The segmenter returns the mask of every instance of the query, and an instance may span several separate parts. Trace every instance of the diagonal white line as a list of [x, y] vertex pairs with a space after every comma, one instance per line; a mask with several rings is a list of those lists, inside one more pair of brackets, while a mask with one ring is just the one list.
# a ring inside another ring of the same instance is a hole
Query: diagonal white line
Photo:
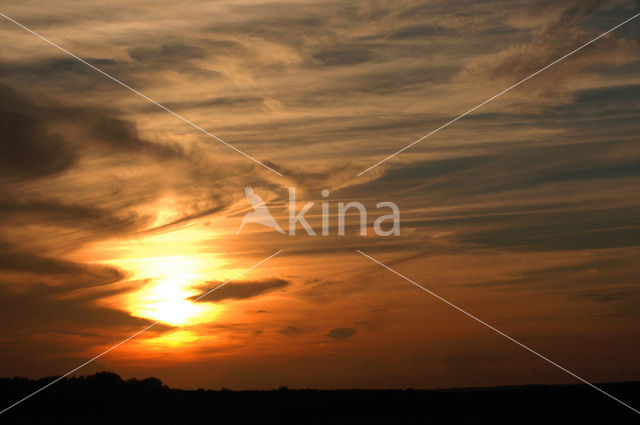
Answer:
[[[28, 395], [2, 410], [0, 414], [1, 415], [9, 410], [63, 379], [106, 354], [125, 343], [160, 323], [162, 321], [156, 321], [139, 331], [106, 350], [54, 380]], [[240, 276], [255, 268], [270, 259], [281, 253], [282, 249], [255, 264], [251, 267], [241, 272], [193, 300], [195, 302], [205, 297], [211, 293], [223, 287]]]
[[565, 372], [575, 378], [614, 400], [638, 414], [640, 414], [640, 411], [636, 409], [596, 386], [567, 369], [525, 345], [468, 312], [412, 280], [389, 267], [374, 258], [359, 250], [355, 250], [359, 253], [386, 269], [440, 300], [469, 317], [511, 341], [533, 354]]
[[464, 113], [425, 135], [399, 150], [373, 165], [356, 175], [360, 176], [408, 149], [425, 139], [445, 128], [497, 98], [530, 79], [577, 52], [629, 22], [640, 16], [640, 12], [630, 18], [612, 28], [586, 43], [544, 67], [504, 90], [474, 107]]
[[206, 130], [191, 121], [154, 100], [100, 69], [79, 57], [57, 44], [34, 31], [8, 16], [0, 12], [1, 16], [44, 41], [96, 71], [141, 97], [162, 109], [196, 129], [218, 141], [247, 158], [276, 174], [282, 177], [282, 174], [246, 153]]

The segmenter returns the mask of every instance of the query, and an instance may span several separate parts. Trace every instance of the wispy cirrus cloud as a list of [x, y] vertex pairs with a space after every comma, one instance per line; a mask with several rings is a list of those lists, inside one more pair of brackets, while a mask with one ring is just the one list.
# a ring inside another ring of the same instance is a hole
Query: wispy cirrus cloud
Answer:
[[[150, 320], [136, 316], [140, 304], [157, 314], [171, 297], [163, 293], [150, 301], [153, 288], [190, 288], [185, 298], [247, 265], [248, 258], [285, 243], [286, 261], [214, 292], [197, 307], [209, 308], [211, 322], [164, 328], [131, 350], [147, 356], [135, 367], [154, 367], [166, 374], [167, 359], [179, 351], [196, 366], [230, 364], [229, 373], [247, 385], [283, 385], [268, 359], [287, 359], [292, 382], [323, 382], [328, 386], [379, 385], [483, 385], [558, 379], [539, 373], [439, 310], [350, 255], [359, 247], [388, 258], [388, 262], [440, 289], [554, 352], [564, 350], [559, 341], [573, 340], [580, 349], [611, 346], [609, 337], [632, 341], [637, 331], [637, 271], [638, 161], [638, 34], [635, 25], [627, 26], [359, 179], [354, 174], [631, 16], [636, 4], [631, 1], [472, 1], [281, 3], [234, 2], [165, 4], [161, 7], [113, 2], [50, 5], [31, 0], [6, 6], [5, 13], [283, 173], [283, 178], [272, 177], [155, 107], [13, 25], [0, 25], [0, 193], [2, 323], [11, 352], [2, 360], [38, 374], [24, 359], [39, 352], [38, 361], [75, 358]], [[290, 238], [285, 242], [264, 231], [230, 238], [246, 205], [241, 189], [249, 183], [259, 191], [282, 224], [286, 222], [287, 187], [295, 185], [299, 202], [319, 201], [319, 190], [330, 189], [329, 204], [360, 200], [374, 211], [376, 201], [394, 200], [403, 210], [400, 238], [359, 238], [349, 221], [346, 238]], [[635, 370], [619, 371], [624, 354], [601, 351], [599, 361], [582, 365], [603, 380], [638, 376]], [[491, 377], [474, 378], [455, 372], [474, 354], [479, 369], [491, 371]], [[199, 370], [188, 383], [220, 382]], [[268, 370], [270, 378], [258, 382], [247, 370]], [[19, 324], [20, 308], [32, 316]]]

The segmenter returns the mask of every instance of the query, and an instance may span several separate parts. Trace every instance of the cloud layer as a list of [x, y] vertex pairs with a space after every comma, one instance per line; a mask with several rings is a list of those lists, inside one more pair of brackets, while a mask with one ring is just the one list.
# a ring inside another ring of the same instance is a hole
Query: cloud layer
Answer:
[[[284, 174], [278, 177], [7, 21], [0, 30], [0, 185], [0, 325], [3, 374], [65, 373], [59, 366], [94, 354], [158, 317], [169, 317], [155, 331], [113, 354], [107, 364], [126, 376], [147, 369], [172, 385], [270, 387], [281, 385], [333, 387], [443, 386], [565, 382], [563, 377], [519, 356], [428, 298], [420, 297], [354, 252], [360, 248], [524, 339], [567, 366], [586, 371], [593, 380], [639, 379], [637, 335], [640, 159], [638, 116], [640, 96], [638, 26], [629, 24], [363, 176], [357, 173], [633, 15], [638, 4], [632, 1], [564, 1], [284, 2], [187, 2], [150, 7], [149, 2], [49, 3], [32, 0], [8, 5], [3, 12]], [[310, 222], [319, 229], [320, 190], [330, 189], [330, 237], [287, 237], [253, 225], [234, 238], [241, 217], [249, 210], [242, 191], [247, 184], [256, 188], [280, 223], [287, 223], [287, 187], [295, 186], [299, 202], [316, 201]], [[402, 208], [402, 236], [391, 238], [358, 238], [356, 221], [347, 220], [347, 237], [337, 237], [336, 202], [361, 201], [373, 212], [378, 201], [394, 201]], [[192, 305], [191, 300], [281, 248], [287, 253]], [[173, 312], [188, 317], [195, 310], [199, 320], [177, 326]], [[593, 352], [592, 359], [576, 359], [572, 349]], [[624, 344], [619, 351], [603, 349]]]

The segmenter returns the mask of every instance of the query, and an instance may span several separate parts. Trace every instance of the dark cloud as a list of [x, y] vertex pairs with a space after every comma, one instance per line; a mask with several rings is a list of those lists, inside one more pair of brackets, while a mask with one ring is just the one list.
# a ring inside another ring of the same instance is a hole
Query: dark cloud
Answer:
[[66, 143], [60, 135], [54, 134], [49, 130], [45, 110], [30, 103], [16, 92], [0, 84], [0, 175], [11, 180], [40, 177], [62, 173], [77, 163], [77, 151]]
[[325, 335], [335, 340], [346, 339], [351, 337], [356, 334], [356, 330], [353, 328], [334, 328]]
[[[32, 75], [37, 75], [51, 77], [60, 77], [71, 73], [76, 74], [87, 74], [88, 72], [86, 65], [81, 63], [76, 59], [71, 57], [64, 56], [44, 59], [37, 59], [30, 62], [0, 62], [0, 69], [4, 72], [5, 76], [9, 76], [13, 74]], [[115, 67], [124, 63], [110, 58], [84, 57], [83, 60], [102, 68]]]
[[[516, 26], [521, 25], [531, 30], [532, 40], [525, 39], [510, 45], [498, 52], [473, 62], [455, 76], [457, 81], [470, 81], [476, 83], [497, 81], [514, 82], [546, 66], [593, 38], [593, 32], [585, 29], [585, 21], [603, 10], [614, 9], [622, 21], [627, 17], [619, 7], [624, 1], [581, 0], [551, 1], [544, 0], [536, 3], [514, 20]], [[602, 39], [597, 43], [586, 48], [570, 59], [572, 63], [571, 73], [561, 72], [555, 67], [541, 74], [520, 89], [527, 92], [527, 102], [535, 104], [562, 104], [574, 102], [573, 90], [568, 83], [582, 76], [593, 75], [599, 65], [607, 64], [617, 66], [633, 62], [637, 59], [639, 51], [637, 42], [625, 38], [624, 34], [618, 33]]]
[[580, 298], [582, 298], [590, 300], [600, 304], [606, 304], [616, 302], [623, 300], [627, 300], [633, 297], [635, 294], [629, 292], [625, 292], [619, 291], [613, 292], [609, 292], [597, 293], [585, 293], [580, 295]]
[[363, 47], [343, 46], [333, 46], [318, 51], [312, 54], [313, 61], [322, 66], [350, 66], [364, 63], [370, 61], [374, 58], [374, 53], [369, 49]]
[[598, 11], [611, 8], [618, 5], [624, 5], [628, 1], [614, 0], [540, 0], [530, 5], [530, 16], [546, 16], [550, 18], [545, 31], [549, 32], [554, 31], [559, 32], [576, 25], [588, 18]]
[[[3, 336], [3, 352], [2, 373], [7, 375], [42, 373], [43, 368], [49, 373], [62, 373], [85, 362], [86, 358], [70, 367], [65, 366], [64, 370], [54, 368], [50, 362], [57, 358], [82, 355], [95, 346], [103, 347], [113, 345], [150, 324], [151, 320], [133, 317], [124, 311], [99, 305], [96, 301], [102, 297], [125, 293], [133, 289], [130, 284], [112, 288], [108, 285], [90, 293], [80, 294], [61, 287], [56, 288], [34, 285], [25, 290], [23, 282], [16, 282], [15, 285], [5, 284], [0, 285], [0, 331]], [[146, 331], [151, 335], [167, 332], [172, 328], [161, 323]]]
[[450, 31], [446, 31], [444, 28], [436, 26], [429, 24], [415, 24], [413, 25], [409, 25], [391, 32], [388, 37], [391, 39], [411, 39], [416, 38], [431, 37], [443, 35], [452, 33]]
[[[201, 302], [219, 302], [228, 299], [244, 299], [253, 298], [271, 292], [282, 289], [290, 285], [292, 282], [282, 279], [270, 279], [261, 281], [234, 281], [215, 291], [198, 301]], [[211, 282], [212, 287], [216, 285], [216, 282]], [[202, 291], [206, 292], [212, 288], [208, 288]], [[191, 298], [198, 298], [196, 296]]]
[[[164, 102], [163, 105], [169, 109], [173, 110], [196, 109], [205, 109], [209, 111], [214, 110], [231, 110], [235, 112], [242, 110], [251, 110], [256, 111], [261, 110], [264, 103], [264, 98], [258, 96], [239, 95], [235, 96], [229, 96], [206, 98], [200, 98], [179, 102]], [[146, 113], [152, 113], [165, 114], [166, 112], [155, 105], [145, 104], [140, 106], [140, 110]]]
[[[238, 35], [244, 36], [248, 35], [257, 38], [289, 45], [300, 46], [326, 31], [326, 26], [332, 24], [331, 17], [320, 11], [318, 5], [310, 4], [305, 5], [299, 4], [292, 10], [291, 6], [285, 3], [271, 3], [266, 5], [246, 5], [238, 6], [244, 19], [229, 23], [217, 23], [207, 29], [213, 34], [220, 35], [227, 37]], [[324, 7], [336, 10], [336, 3]], [[338, 9], [343, 8], [338, 5]]]
[[128, 49], [129, 56], [135, 60], [147, 62], [160, 60], [169, 62], [174, 60], [197, 59], [201, 59], [207, 56], [206, 50], [198, 46], [192, 45], [182, 42], [174, 42], [157, 46], [147, 47], [133, 47]]
[[97, 207], [66, 203], [62, 201], [42, 199], [36, 200], [23, 200], [6, 197], [0, 204], [0, 223], [7, 225], [14, 223], [37, 223], [85, 229], [90, 229], [98, 235], [110, 234], [112, 235], [134, 230], [148, 222], [149, 217], [141, 216], [134, 212], [130, 211], [118, 213], [110, 210]]
[[[0, 71], [2, 71], [3, 83], [20, 89], [26, 89], [33, 94], [35, 88], [45, 92], [53, 92], [50, 82], [55, 82], [56, 89], [64, 88], [63, 93], [91, 93], [106, 89], [113, 90], [113, 83], [74, 58], [63, 56], [61, 57], [54, 57], [36, 58], [26, 61], [4, 62], [0, 60]], [[82, 59], [110, 74], [114, 74], [117, 70], [122, 69], [125, 63], [119, 60], [105, 58], [86, 57]]]
[[138, 134], [135, 124], [117, 117], [111, 112], [95, 108], [90, 110], [61, 105], [54, 101], [47, 103], [41, 100], [35, 101], [16, 91], [0, 84], [0, 162], [3, 166], [0, 172], [13, 179], [24, 179], [58, 174], [67, 170], [78, 163], [81, 155], [84, 155], [89, 147], [86, 140], [81, 140], [77, 134], [64, 136], [60, 130], [52, 130], [66, 124], [91, 136], [91, 142], [101, 144], [120, 154], [140, 153], [152, 155], [160, 159], [183, 159], [187, 156], [178, 146], [152, 142], [142, 139]]
[[[580, 292], [575, 297], [605, 302], [617, 298], [620, 294], [630, 292], [626, 290], [621, 291], [622, 288], [633, 287], [623, 282], [633, 282], [640, 270], [634, 259], [636, 253], [634, 249], [626, 251], [621, 251], [615, 256], [605, 255], [600, 256], [595, 255], [584, 258], [577, 257], [568, 263], [548, 266], [541, 264], [512, 275], [485, 281], [476, 281], [463, 286], [478, 287], [488, 287], [507, 286], [513, 288], [519, 286], [531, 286], [537, 289], [548, 288], [564, 288], [566, 293]], [[600, 292], [584, 292], [588, 288], [600, 288]], [[613, 288], [601, 287], [603, 281], [609, 282]]]
[[301, 335], [307, 332], [306, 331], [306, 330], [300, 328], [292, 325], [289, 325], [277, 331], [281, 334], [289, 337], [293, 337]]
[[[16, 228], [34, 223], [62, 228], [82, 229], [85, 233], [82, 238], [89, 237], [87, 230], [99, 237], [118, 234], [143, 228], [151, 217], [146, 217], [135, 210], [135, 206], [147, 202], [160, 195], [164, 189], [145, 180], [133, 181], [109, 174], [113, 168], [103, 170], [104, 176], [100, 187], [93, 187], [91, 196], [82, 197], [82, 181], [76, 179], [72, 197], [59, 188], [43, 193], [36, 191], [25, 191], [18, 186], [31, 182], [33, 189], [42, 184], [52, 184], [66, 172], [78, 172], [86, 166], [85, 161], [100, 162], [107, 167], [122, 165], [137, 165], [168, 167], [168, 160], [188, 164], [189, 156], [182, 148], [174, 144], [152, 142], [141, 137], [134, 123], [118, 117], [116, 113], [98, 108], [79, 108], [61, 104], [49, 99], [29, 97], [5, 86], [0, 85], [0, 190], [3, 196], [0, 200], [0, 225]], [[221, 210], [221, 199], [214, 199], [215, 203], [200, 211], [187, 211], [184, 217], [175, 219], [175, 225]], [[142, 192], [126, 198], [123, 193], [135, 191]]]
[[[135, 283], [119, 284], [115, 287], [113, 283], [105, 282], [95, 288], [92, 292], [82, 291], [75, 285], [53, 287], [41, 285], [32, 285], [26, 289], [23, 282], [13, 285], [9, 282], [0, 285], [0, 312], [2, 333], [8, 338], [16, 338], [22, 335], [29, 335], [35, 332], [56, 332], [72, 334], [83, 334], [102, 330], [110, 334], [115, 328], [125, 332], [139, 329], [151, 323], [150, 320], [133, 317], [125, 311], [99, 305], [95, 302], [104, 297], [130, 292]], [[159, 325], [155, 332], [169, 330], [169, 326]]]
[[640, 210], [640, 206], [630, 208], [605, 208], [582, 211], [538, 213], [524, 213], [519, 216], [508, 219], [495, 216], [491, 219], [483, 220], [485, 229], [484, 231], [478, 222], [476, 227], [458, 235], [460, 241], [488, 246], [539, 251], [580, 250], [631, 247], [640, 246], [640, 229], [636, 225], [636, 219]]
[[77, 287], [90, 287], [96, 285], [107, 285], [119, 281], [125, 277], [124, 273], [114, 267], [98, 265], [83, 264], [56, 258], [47, 257], [30, 253], [11, 250], [10, 246], [6, 244], [0, 243], [0, 267], [3, 272], [18, 272], [36, 275], [39, 277], [54, 277], [56, 281], [61, 280], [67, 289]]
[[194, 40], [184, 39], [182, 40], [171, 40], [158, 43], [156, 40], [148, 44], [130, 47], [127, 52], [134, 61], [126, 72], [129, 74], [129, 78], [139, 78], [146, 73], [154, 73], [160, 76], [162, 71], [169, 70], [194, 77], [210, 80], [224, 78], [223, 74], [198, 63], [198, 61], [207, 60], [213, 61], [222, 56], [241, 52], [240, 47], [234, 41], [220, 40]]
[[[386, 187], [396, 186], [392, 179], [403, 180], [413, 180], [423, 189], [429, 188], [433, 192], [432, 197], [442, 197], [472, 195], [493, 193], [547, 186], [554, 183], [569, 183], [584, 184], [588, 181], [640, 177], [640, 154], [635, 153], [631, 142], [597, 142], [568, 144], [553, 146], [531, 146], [504, 151], [499, 154], [473, 156], [429, 161], [406, 167], [399, 167], [388, 174], [390, 180], [382, 183]], [[487, 169], [493, 172], [486, 173]]]
[[97, 141], [104, 143], [117, 151], [135, 153], [144, 153], [152, 155], [159, 159], [185, 159], [187, 156], [180, 146], [174, 144], [170, 145], [162, 143], [151, 142], [140, 137], [135, 124], [113, 116], [108, 115], [105, 113], [93, 112], [85, 116], [85, 121], [88, 125], [91, 132]]
[[[367, 69], [361, 74], [336, 78], [334, 86], [324, 93], [324, 97], [336, 96], [340, 90], [343, 93], [347, 92], [353, 95], [362, 94], [368, 94], [383, 95], [409, 93], [412, 91], [420, 91], [424, 89], [426, 84], [446, 83], [460, 68], [458, 64], [452, 63], [432, 63], [425, 61], [424, 63], [408, 64], [400, 68]], [[408, 119], [406, 115], [396, 117], [392, 122], [397, 122]], [[320, 94], [311, 92], [308, 96], [312, 100]], [[373, 126], [385, 125], [385, 122], [370, 122]]]

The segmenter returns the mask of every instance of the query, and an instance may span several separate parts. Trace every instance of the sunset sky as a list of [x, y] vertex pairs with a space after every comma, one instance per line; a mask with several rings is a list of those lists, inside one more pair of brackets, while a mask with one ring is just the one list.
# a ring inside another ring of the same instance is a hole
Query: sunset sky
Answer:
[[[640, 380], [640, 19], [636, 19], [365, 174], [360, 172], [639, 12], [639, 1], [560, 0], [272, 2], [256, 1], [26, 1], [2, 3], [3, 13], [282, 174], [277, 175], [0, 16], [0, 376], [59, 376], [156, 321], [161, 323], [77, 372], [114, 371], [125, 377], [156, 376], [173, 387], [208, 388], [429, 388], [541, 383], [575, 383], [575, 379], [359, 254], [358, 248], [591, 382]], [[295, 186], [298, 207], [315, 201], [307, 216], [319, 236], [309, 236], [299, 227], [294, 237], [251, 223], [235, 236], [243, 215], [252, 210], [243, 191], [249, 184], [266, 202], [281, 227], [288, 231], [288, 189]], [[395, 201], [401, 212], [400, 235], [382, 237], [371, 231], [375, 218], [390, 211], [376, 210], [376, 202]], [[338, 236], [337, 204], [352, 201], [364, 203], [369, 214], [367, 236], [359, 235], [357, 217], [349, 215], [345, 236]], [[284, 251], [199, 301], [192, 300], [280, 250]], [[320, 235], [322, 201], [329, 203], [329, 236]]]

